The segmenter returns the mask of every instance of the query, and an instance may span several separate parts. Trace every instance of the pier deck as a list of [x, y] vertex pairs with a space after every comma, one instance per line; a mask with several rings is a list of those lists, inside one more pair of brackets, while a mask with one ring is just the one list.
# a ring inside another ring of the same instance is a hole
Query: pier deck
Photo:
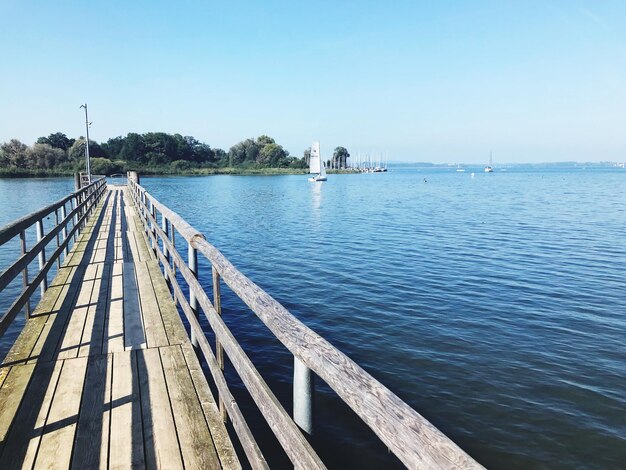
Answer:
[[218, 409], [145, 234], [126, 187], [110, 186], [62, 266], [0, 367], [0, 468], [126, 468], [130, 467], [195, 468], [236, 468], [240, 466]]

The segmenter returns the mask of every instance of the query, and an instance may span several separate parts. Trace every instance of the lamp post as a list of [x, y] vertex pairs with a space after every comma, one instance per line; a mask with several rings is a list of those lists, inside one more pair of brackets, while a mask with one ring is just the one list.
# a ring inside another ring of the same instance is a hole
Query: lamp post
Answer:
[[87, 105], [86, 103], [79, 108], [84, 108], [85, 112], [86, 136], [85, 158], [86, 160], [86, 172], [88, 179], [89, 185], [91, 182], [90, 160], [89, 151], [89, 127], [91, 123], [88, 120], [88, 114]]

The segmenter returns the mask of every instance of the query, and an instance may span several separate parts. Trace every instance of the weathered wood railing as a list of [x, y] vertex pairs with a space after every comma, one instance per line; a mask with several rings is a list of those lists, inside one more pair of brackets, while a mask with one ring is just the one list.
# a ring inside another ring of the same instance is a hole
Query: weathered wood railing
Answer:
[[[0, 247], [19, 235], [21, 247], [21, 256], [4, 271], [0, 275], [0, 293], [16, 278], [22, 273], [22, 291], [0, 318], [0, 336], [4, 334], [20, 310], [26, 306], [26, 316], [30, 316], [30, 299], [39, 285], [43, 296], [47, 288], [47, 275], [55, 262], [60, 266], [63, 252], [67, 256], [72, 240], [76, 239], [81, 229], [104, 193], [106, 186], [106, 178], [101, 178], [87, 186], [50, 205], [32, 213], [0, 229]], [[26, 232], [35, 225], [37, 242], [28, 250], [26, 244]], [[55, 223], [48, 233], [44, 233], [44, 219], [54, 213]], [[31, 280], [28, 271], [29, 264], [38, 257], [38, 271]], [[56, 247], [50, 256], [46, 258], [46, 248], [56, 238]]]
[[[325, 468], [323, 464], [299, 428], [309, 431], [311, 412], [311, 370], [333, 389], [408, 468], [481, 468], [479, 464], [424, 418], [344, 354], [293, 316], [279, 303], [239, 271], [200, 233], [174, 212], [158, 201], [131, 177], [128, 181], [132, 196], [156, 255], [163, 266], [165, 278], [190, 325], [193, 340], [206, 360], [219, 394], [219, 403], [224, 417], [229, 416], [252, 468], [266, 468], [267, 464], [239, 408], [230, 391], [223, 372], [225, 353], [289, 458], [298, 468]], [[294, 356], [294, 420], [290, 416], [270, 389], [221, 318], [220, 279], [246, 304]], [[205, 256], [212, 266], [213, 304], [198, 280], [197, 252]], [[197, 320], [200, 309], [204, 314], [216, 337], [215, 353]], [[175, 232], [185, 239], [188, 245], [188, 262], [184, 260], [175, 247]], [[177, 269], [188, 285], [189, 299], [185, 297], [176, 277]]]

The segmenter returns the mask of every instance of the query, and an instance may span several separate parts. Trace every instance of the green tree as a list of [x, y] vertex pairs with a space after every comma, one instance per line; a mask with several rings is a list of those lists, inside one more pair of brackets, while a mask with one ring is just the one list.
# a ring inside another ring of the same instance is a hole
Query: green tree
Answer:
[[84, 160], [85, 152], [85, 138], [81, 136], [74, 142], [68, 150], [68, 156], [69, 160], [73, 163], [81, 162]]
[[28, 167], [35, 169], [51, 169], [66, 161], [66, 154], [64, 150], [60, 148], [56, 148], [48, 144], [43, 144], [35, 143], [32, 148], [28, 149]]
[[279, 144], [271, 143], [264, 146], [260, 151], [257, 158], [257, 163], [274, 167], [275, 166], [281, 166], [284, 164], [283, 160], [287, 158], [288, 154]]
[[271, 144], [275, 144], [275, 140], [272, 138], [266, 135], [261, 135], [256, 139], [256, 143], [259, 147], [263, 147], [266, 145]]
[[119, 166], [117, 162], [113, 162], [106, 158], [97, 158], [90, 159], [90, 164], [92, 173], [98, 175], [110, 175], [122, 172], [122, 167]]
[[124, 144], [125, 139], [120, 136], [114, 138], [110, 138], [106, 143], [100, 144], [105, 152], [110, 158], [115, 159], [119, 158], [120, 153]]
[[350, 155], [345, 147], [339, 146], [335, 148], [333, 155], [333, 167], [338, 168], [347, 168], [347, 160], [350, 156]]
[[143, 137], [141, 135], [134, 133], [129, 133], [124, 140], [124, 143], [117, 158], [131, 162], [148, 163], [145, 156], [147, 151]]
[[259, 151], [259, 147], [253, 139], [247, 139], [236, 144], [230, 148], [228, 156], [229, 156], [229, 161], [231, 166], [236, 166], [248, 161], [256, 162]]
[[28, 160], [28, 146], [16, 139], [11, 139], [10, 141], [3, 144], [0, 147], [4, 159], [8, 165], [14, 166], [20, 168], [25, 168]]
[[189, 161], [183, 160], [176, 160], [172, 162], [171, 161], [170, 167], [175, 171], [182, 171], [190, 169], [192, 165]]
[[51, 134], [47, 137], [41, 137], [37, 139], [37, 144], [46, 144], [52, 147], [66, 151], [71, 147], [74, 142], [74, 139], [69, 139], [64, 133], [59, 132]]
[[217, 148], [215, 149], [211, 149], [214, 151], [215, 159], [215, 160], [219, 165], [224, 166], [228, 164], [228, 153], [223, 150], [224, 149]]
[[303, 153], [303, 159], [306, 165], [309, 165], [310, 161], [311, 149], [310, 147], [306, 149], [305, 149]]

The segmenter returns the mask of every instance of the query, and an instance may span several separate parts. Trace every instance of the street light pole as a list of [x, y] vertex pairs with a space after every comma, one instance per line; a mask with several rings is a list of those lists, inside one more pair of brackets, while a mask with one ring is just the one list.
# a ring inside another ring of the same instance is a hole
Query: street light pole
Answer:
[[86, 103], [79, 108], [84, 108], [85, 110], [86, 137], [85, 157], [86, 161], [86, 172], [88, 179], [89, 185], [91, 182], [90, 159], [89, 152], [89, 127], [91, 123], [88, 120], [88, 114], [87, 105]]

